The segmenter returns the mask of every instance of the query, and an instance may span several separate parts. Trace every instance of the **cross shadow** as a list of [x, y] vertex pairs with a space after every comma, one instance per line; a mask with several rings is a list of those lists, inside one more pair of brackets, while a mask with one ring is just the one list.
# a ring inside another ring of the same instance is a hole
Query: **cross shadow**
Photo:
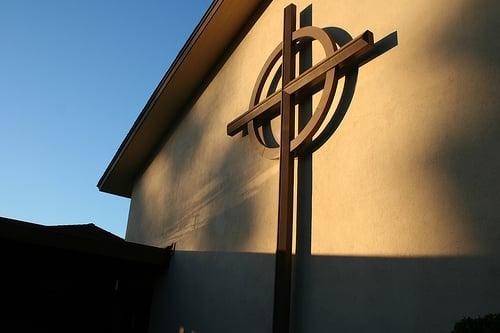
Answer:
[[[312, 177], [313, 160], [306, 156], [299, 158], [297, 249], [295, 261], [294, 332], [450, 332], [454, 323], [465, 315], [474, 316], [498, 311], [500, 304], [500, 276], [497, 226], [500, 214], [497, 194], [500, 188], [498, 177], [500, 155], [498, 151], [500, 103], [493, 88], [459, 82], [445, 86], [468, 100], [461, 104], [448, 103], [443, 105], [461, 113], [466, 112], [477, 117], [475, 126], [453, 136], [447, 131], [437, 156], [430, 156], [434, 171], [453, 186], [449, 197], [439, 198], [464, 211], [464, 219], [469, 229], [470, 238], [480, 243], [486, 252], [494, 255], [419, 256], [415, 257], [358, 255], [354, 256], [311, 255]], [[182, 332], [221, 332], [270, 332], [272, 320], [272, 299], [274, 255], [261, 253], [197, 252], [178, 251], [172, 260], [171, 269], [158, 290], [152, 318], [151, 332]], [[496, 2], [492, 1], [464, 6], [464, 13], [437, 40], [440, 44], [438, 50], [446, 55], [448, 60], [467, 65], [480, 73], [489, 85], [499, 81], [498, 60], [499, 41], [493, 37], [498, 26]], [[356, 84], [355, 79], [349, 91], [341, 93], [346, 96], [327, 125], [328, 130], [322, 134], [325, 142], [340, 125], [353, 97]], [[378, 41], [373, 50], [358, 61], [358, 66], [397, 46], [397, 33], [395, 32]], [[301, 24], [311, 24], [311, 7], [301, 14]], [[478, 89], [490, 89], [487, 102], [478, 101]], [[302, 114], [312, 113], [312, 105], [305, 102], [300, 106]], [[442, 105], [431, 104], [436, 115], [443, 112]], [[308, 60], [305, 53], [300, 63], [306, 66]], [[307, 119], [306, 115], [300, 115], [302, 125]], [[468, 13], [481, 13], [481, 19]], [[316, 137], [317, 150], [321, 146]]]
[[[333, 113], [333, 115], [323, 130], [312, 142], [310, 146], [306, 151], [308, 153], [317, 151], [334, 133], [340, 125], [348, 110], [354, 96], [359, 71], [358, 68], [395, 47], [398, 43], [397, 32], [393, 32], [375, 43], [371, 50], [349, 63], [339, 71], [338, 76], [345, 78], [344, 85], [339, 102]], [[327, 27], [325, 29], [334, 39], [340, 46], [344, 45], [354, 38], [349, 33], [343, 29], [338, 27]]]
[[[398, 44], [397, 32], [393, 32], [377, 42], [371, 50], [348, 64], [337, 74], [339, 78], [344, 76], [344, 83], [339, 101], [336, 107], [332, 106], [333, 115], [319, 135], [306, 143], [306, 147], [298, 157], [297, 168], [297, 203], [296, 236], [296, 255], [294, 256], [293, 273], [292, 303], [291, 307], [292, 315], [292, 327], [298, 327], [299, 314], [307, 312], [303, 309], [306, 286], [307, 274], [310, 270], [309, 264], [311, 259], [312, 227], [312, 199], [313, 165], [312, 154], [328, 141], [340, 125], [346, 114], [353, 99], [359, 72], [359, 67], [390, 50]], [[312, 96], [301, 100], [298, 113], [298, 127], [299, 131], [305, 127], [313, 114], [313, 104]], [[302, 45], [299, 55], [299, 75], [313, 66], [312, 42], [308, 41]], [[334, 41], [341, 47], [353, 39], [347, 31], [338, 27], [328, 27], [324, 29], [332, 36]], [[300, 14], [300, 28], [312, 26], [312, 5], [308, 5]]]

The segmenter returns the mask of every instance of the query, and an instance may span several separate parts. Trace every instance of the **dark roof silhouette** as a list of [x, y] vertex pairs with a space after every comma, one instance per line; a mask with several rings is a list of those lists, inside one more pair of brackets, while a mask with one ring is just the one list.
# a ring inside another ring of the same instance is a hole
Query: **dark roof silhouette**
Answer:
[[0, 217], [0, 242], [6, 241], [29, 245], [39, 246], [95, 255], [160, 266], [166, 262], [170, 252], [170, 248], [165, 249], [129, 242], [93, 224], [45, 226], [38, 224]]
[[155, 281], [167, 272], [171, 248], [158, 248], [129, 242], [92, 224], [47, 226], [0, 217], [0, 260], [2, 271], [0, 275], [0, 292], [3, 308], [2, 319], [3, 327], [12, 327], [13, 332], [147, 332], [149, 320], [149, 312]]

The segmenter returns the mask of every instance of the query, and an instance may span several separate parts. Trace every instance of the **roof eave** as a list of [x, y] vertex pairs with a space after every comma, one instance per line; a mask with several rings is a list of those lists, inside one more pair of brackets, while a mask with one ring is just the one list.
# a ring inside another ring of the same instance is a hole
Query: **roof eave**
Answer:
[[213, 71], [223, 56], [227, 56], [228, 50], [233, 43], [260, 10], [270, 2], [269, 0], [214, 0], [205, 14], [192, 33], [151, 96], [126, 136], [97, 184], [100, 191], [130, 198], [135, 180], [167, 134], [175, 124], [175, 120], [193, 97], [200, 86]]

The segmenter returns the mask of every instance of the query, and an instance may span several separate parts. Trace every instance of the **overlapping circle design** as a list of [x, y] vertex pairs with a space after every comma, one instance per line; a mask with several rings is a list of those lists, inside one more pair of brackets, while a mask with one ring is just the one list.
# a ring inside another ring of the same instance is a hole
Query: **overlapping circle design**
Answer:
[[[337, 87], [336, 66], [330, 70], [326, 72], [322, 94], [318, 104], [307, 124], [302, 128], [291, 142], [290, 152], [295, 155], [309, 143], [318, 131], [326, 117], [332, 103]], [[330, 57], [337, 49], [337, 45], [330, 34], [321, 28], [310, 26], [299, 29], [293, 32], [292, 37], [292, 41], [297, 44], [316, 40], [320, 43], [324, 50], [326, 57]], [[269, 56], [258, 77], [257, 82], [253, 90], [249, 108], [251, 109], [259, 104], [264, 86], [270, 75], [272, 70], [278, 61], [282, 56], [282, 43], [280, 43]], [[258, 130], [259, 125], [254, 118], [248, 124], [248, 134], [253, 145], [259, 152], [263, 156], [269, 159], [275, 159], [279, 158], [280, 148], [271, 146], [264, 140]]]

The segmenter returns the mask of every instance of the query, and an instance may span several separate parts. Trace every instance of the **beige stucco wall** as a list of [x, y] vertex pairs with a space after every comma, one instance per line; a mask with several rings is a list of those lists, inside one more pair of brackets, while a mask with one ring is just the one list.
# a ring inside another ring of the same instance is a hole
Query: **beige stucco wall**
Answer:
[[[500, 27], [500, 3], [493, 1], [341, 1], [320, 0], [312, 2], [312, 23], [320, 27], [339, 27], [356, 36], [368, 28], [374, 33], [376, 41], [397, 32], [398, 44], [359, 69], [351, 104], [338, 130], [314, 154], [312, 164], [311, 250], [304, 258], [298, 281], [302, 294], [298, 296], [296, 330], [330, 331], [331, 325], [354, 331], [450, 331], [454, 322], [464, 316], [500, 311], [500, 264], [500, 207], [499, 203], [500, 81], [500, 40], [495, 33]], [[212, 320], [233, 311], [237, 314], [225, 320], [233, 326], [268, 328], [271, 320], [273, 256], [276, 238], [278, 162], [263, 159], [254, 152], [247, 137], [228, 137], [225, 125], [246, 110], [257, 75], [268, 55], [281, 40], [282, 10], [289, 2], [273, 1], [199, 97], [134, 187], [127, 232], [128, 240], [160, 246], [176, 242], [176, 253], [168, 276], [159, 290], [152, 327], [192, 327], [195, 332], [222, 328]], [[220, 298], [225, 298], [225, 305], [202, 311], [208, 304], [220, 302]], [[176, 306], [176, 320], [161, 311]], [[312, 1], [296, 1], [299, 13]], [[242, 302], [248, 316], [240, 314]]]

